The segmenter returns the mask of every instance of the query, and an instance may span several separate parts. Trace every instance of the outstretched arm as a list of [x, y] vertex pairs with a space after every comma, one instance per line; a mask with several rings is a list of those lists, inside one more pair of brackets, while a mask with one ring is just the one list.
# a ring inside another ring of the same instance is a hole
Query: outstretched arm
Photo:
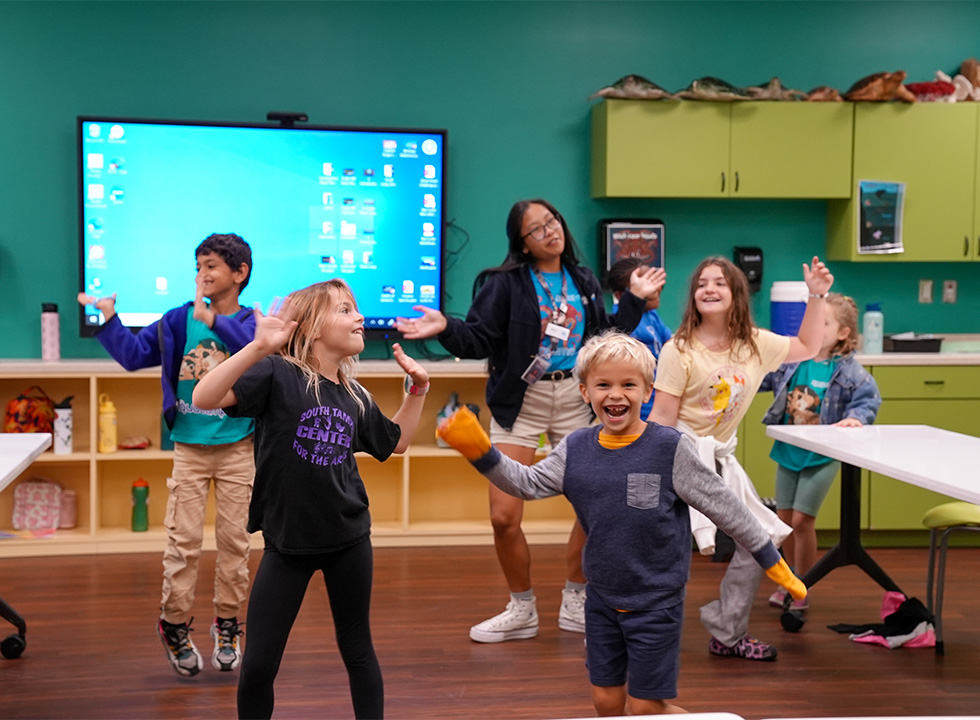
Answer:
[[224, 408], [236, 404], [237, 400], [232, 388], [241, 375], [261, 359], [277, 351], [286, 343], [296, 326], [296, 322], [291, 320], [292, 310], [288, 298], [278, 306], [273, 305], [270, 309], [270, 314], [265, 316], [257, 307], [255, 311], [257, 317], [255, 338], [242, 349], [211, 370], [199, 381], [194, 390], [193, 397], [194, 406], [204, 409]]
[[527, 466], [503, 455], [496, 447], [492, 446], [489, 438], [472, 411], [464, 406], [441, 422], [436, 434], [457, 450], [497, 487], [510, 495], [524, 499], [542, 498], [562, 494], [566, 461], [566, 445], [563, 439], [546, 458], [531, 466]]
[[673, 465], [674, 473], [674, 488], [680, 498], [691, 507], [702, 513], [718, 527], [751, 553], [756, 562], [765, 570], [768, 577], [786, 588], [795, 600], [806, 597], [806, 587], [792, 572], [771, 541], [767, 532], [746, 506], [729, 488], [718, 474], [704, 465], [689, 438], [683, 436], [677, 446]]
[[77, 299], [80, 305], [94, 305], [103, 314], [105, 323], [117, 314], [115, 310], [116, 293], [108, 296], [99, 298], [80, 292], [77, 297]]
[[401, 428], [401, 435], [393, 453], [404, 453], [411, 443], [417, 429], [426, 394], [429, 386], [429, 376], [427, 371], [416, 361], [405, 353], [401, 345], [396, 342], [393, 346], [394, 356], [401, 368], [410, 376], [415, 393], [410, 389], [401, 406], [392, 419]]

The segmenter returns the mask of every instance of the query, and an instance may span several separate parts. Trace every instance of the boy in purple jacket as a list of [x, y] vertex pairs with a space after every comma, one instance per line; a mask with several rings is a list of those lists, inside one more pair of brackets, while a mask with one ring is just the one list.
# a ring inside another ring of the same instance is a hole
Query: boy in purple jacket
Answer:
[[235, 669], [241, 661], [238, 614], [246, 599], [249, 579], [248, 560], [250, 541], [246, 522], [254, 472], [251, 419], [228, 418], [222, 411], [203, 411], [192, 404], [193, 389], [206, 372], [253, 340], [255, 325], [253, 310], [240, 307], [239, 296], [249, 280], [252, 266], [251, 247], [236, 234], [212, 234], [197, 247], [196, 299], [167, 312], [163, 317], [135, 334], [122, 323], [115, 310], [115, 295], [96, 299], [81, 293], [78, 299], [82, 305], [94, 304], [106, 318], [96, 337], [113, 358], [129, 371], [162, 365], [163, 414], [175, 445], [172, 477], [167, 480], [169, 495], [164, 523], [167, 530], [161, 612], [156, 628], [172, 667], [182, 676], [195, 676], [202, 668], [202, 659], [189, 634], [202, 544], [205, 514], [211, 481], [215, 488], [217, 557], [214, 586], [215, 618], [209, 629], [213, 640], [212, 665], [223, 672]]

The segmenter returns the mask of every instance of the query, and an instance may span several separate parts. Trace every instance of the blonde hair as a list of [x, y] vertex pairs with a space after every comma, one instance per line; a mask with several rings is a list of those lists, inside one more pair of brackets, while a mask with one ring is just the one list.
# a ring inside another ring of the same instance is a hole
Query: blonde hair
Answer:
[[831, 349], [830, 353], [831, 357], [848, 355], [856, 350], [858, 338], [857, 322], [858, 318], [858, 308], [853, 298], [837, 293], [830, 292], [826, 299], [827, 306], [832, 309], [841, 328], [845, 327], [850, 329], [848, 336], [842, 340], [838, 341]]
[[[313, 347], [315, 340], [328, 320], [328, 314], [333, 305], [331, 290], [350, 300], [356, 311], [357, 305], [349, 286], [341, 279], [333, 279], [315, 284], [289, 294], [289, 300], [297, 326], [287, 343], [280, 349], [279, 354], [287, 361], [301, 369], [307, 381], [307, 392], [311, 391], [319, 404], [320, 400], [319, 370]], [[367, 392], [354, 380], [359, 357], [355, 355], [342, 358], [338, 371], [338, 380], [355, 400], [363, 413], [364, 407], [363, 394]]]
[[610, 362], [625, 362], [641, 374], [645, 387], [653, 382], [656, 366], [656, 360], [647, 346], [635, 339], [617, 330], [608, 330], [598, 335], [595, 335], [585, 342], [577, 356], [574, 372], [580, 383], [586, 383], [588, 375], [599, 365]]

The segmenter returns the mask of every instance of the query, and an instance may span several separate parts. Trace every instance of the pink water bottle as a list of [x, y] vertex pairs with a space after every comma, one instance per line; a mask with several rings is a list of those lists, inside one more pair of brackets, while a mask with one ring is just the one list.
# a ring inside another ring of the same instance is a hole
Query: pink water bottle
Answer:
[[44, 361], [56, 361], [60, 359], [60, 325], [57, 304], [51, 303], [42, 303], [41, 324], [41, 356]]

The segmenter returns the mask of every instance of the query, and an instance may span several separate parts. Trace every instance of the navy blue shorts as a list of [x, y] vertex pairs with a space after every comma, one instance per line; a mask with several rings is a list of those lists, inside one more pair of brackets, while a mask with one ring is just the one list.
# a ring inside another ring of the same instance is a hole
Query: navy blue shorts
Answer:
[[628, 694], [639, 699], [660, 700], [671, 699], [677, 697], [681, 634], [683, 622], [683, 602], [669, 608], [649, 611], [621, 612], [607, 606], [588, 591], [585, 607], [586, 619], [586, 665], [592, 685], [603, 687], [617, 687], [628, 684]]

